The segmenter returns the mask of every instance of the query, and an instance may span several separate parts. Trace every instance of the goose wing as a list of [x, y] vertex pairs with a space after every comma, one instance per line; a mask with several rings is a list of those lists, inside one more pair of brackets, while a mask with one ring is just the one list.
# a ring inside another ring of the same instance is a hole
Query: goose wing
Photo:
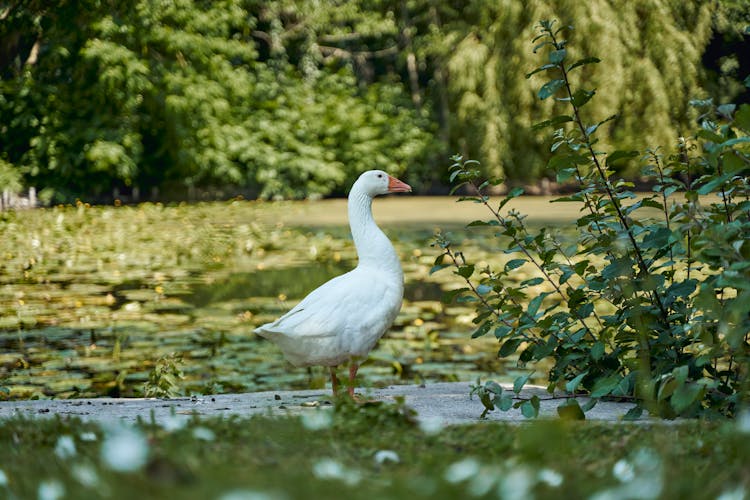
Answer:
[[335, 336], [351, 329], [360, 323], [365, 323], [378, 314], [386, 315], [380, 311], [383, 296], [387, 293], [387, 285], [376, 279], [369, 279], [361, 273], [351, 271], [327, 282], [313, 291], [288, 312], [275, 321], [258, 327], [255, 332], [263, 336], [281, 334], [291, 337], [328, 337]]

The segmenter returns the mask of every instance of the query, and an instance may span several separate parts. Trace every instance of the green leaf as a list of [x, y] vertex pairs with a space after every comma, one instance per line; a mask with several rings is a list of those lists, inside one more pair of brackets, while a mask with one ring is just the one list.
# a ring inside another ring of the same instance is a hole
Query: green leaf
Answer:
[[531, 77], [531, 76], [535, 74], [549, 69], [558, 68], [558, 64], [546, 64], [544, 65], [539, 67], [530, 72], [525, 75], [527, 79]]
[[732, 103], [728, 103], [717, 106], [716, 111], [720, 114], [726, 117], [731, 119], [732, 115], [733, 115], [736, 108], [736, 105]]
[[592, 125], [586, 128], [586, 135], [590, 135], [594, 133], [600, 126], [616, 118], [618, 116], [616, 115], [612, 115], [594, 125]]
[[485, 383], [485, 387], [488, 391], [498, 395], [502, 393], [503, 391], [502, 387], [497, 383], [493, 381], [490, 380]]
[[556, 79], [548, 82], [543, 85], [537, 94], [540, 99], [543, 100], [555, 94], [565, 83], [565, 81], [561, 79]]
[[589, 264], [589, 260], [583, 260], [578, 262], [574, 265], [575, 272], [582, 277]]
[[586, 402], [582, 408], [583, 411], [585, 412], [589, 411], [595, 407], [598, 401], [598, 399], [592, 398]]
[[439, 271], [448, 267], [451, 267], [451, 264], [440, 264], [432, 267], [431, 268], [429, 272], [429, 276]]
[[562, 285], [566, 283], [575, 273], [573, 269], [571, 267], [567, 266], [563, 268], [562, 264], [560, 267], [564, 269], [558, 280], [559, 285]]
[[505, 271], [510, 271], [520, 267], [525, 264], [527, 260], [523, 258], [516, 258], [518, 259], [513, 259], [507, 262], [504, 267]]
[[533, 396], [530, 400], [524, 402], [521, 406], [521, 411], [524, 417], [529, 418], [534, 418], [538, 416], [539, 410], [540, 401], [537, 396]]
[[486, 334], [490, 329], [492, 325], [493, 324], [489, 321], [485, 321], [472, 333], [471, 338], [478, 338]]
[[513, 396], [509, 393], [505, 393], [499, 398], [499, 402], [497, 396], [495, 399], [495, 403], [501, 411], [507, 411], [511, 409], [513, 405]]
[[442, 298], [442, 302], [448, 304], [452, 303], [457, 296], [465, 292], [470, 291], [470, 289], [466, 287], [462, 287], [464, 288], [460, 288], [444, 292]]
[[602, 62], [599, 58], [595, 57], [586, 57], [588, 58], [584, 58], [577, 61], [567, 68], [567, 71], [571, 71], [571, 70], [584, 65], [589, 64]]
[[635, 406], [628, 410], [628, 412], [623, 416], [623, 420], [636, 420], [640, 418], [643, 412], [643, 408], [639, 406]]
[[607, 377], [598, 379], [595, 383], [592, 389], [591, 397], [596, 398], [608, 395], [618, 386], [623, 377], [616, 373]]
[[459, 266], [456, 272], [457, 274], [466, 279], [470, 278], [474, 272], [475, 268], [476, 267], [472, 264], [466, 264], [468, 265]]
[[566, 56], [567, 52], [564, 48], [562, 49], [554, 50], [549, 53], [549, 59], [551, 64], [557, 65], [564, 61]]
[[554, 127], [565, 123], [573, 121], [573, 117], [566, 115], [559, 115], [554, 118], [537, 123], [531, 126], [531, 130], [539, 130], [550, 126]]
[[516, 394], [520, 393], [524, 386], [528, 381], [533, 372], [531, 373], [517, 377], [514, 381], [513, 390]]
[[579, 89], [573, 94], [572, 99], [572, 104], [579, 108], [583, 106], [590, 101], [592, 97], [596, 94], [596, 91], [594, 90], [589, 91], [584, 89]]
[[733, 146], [737, 144], [750, 143], [750, 137], [745, 136], [743, 137], [739, 137], [727, 140], [727, 141], [722, 142], [719, 146], [723, 148]]
[[466, 225], [466, 227], [479, 227], [491, 225], [490, 222], [482, 220], [475, 220]]
[[702, 129], [697, 132], [697, 136], [703, 139], [705, 139], [711, 142], [718, 144], [722, 143], [724, 141], [724, 137], [712, 131], [706, 129]]
[[545, 281], [544, 278], [540, 277], [535, 277], [522, 281], [519, 285], [519, 286], [524, 287], [529, 286], [529, 287], [533, 286], [537, 286]]
[[498, 355], [500, 357], [507, 357], [515, 353], [518, 347], [523, 340], [519, 338], [511, 338], [504, 342], [499, 350]]
[[491, 411], [495, 409], [493, 399], [490, 395], [490, 393], [485, 390], [480, 390], [479, 397], [480, 401], [487, 410]]
[[541, 304], [544, 299], [549, 293], [542, 293], [534, 297], [529, 303], [527, 307], [527, 311], [526, 311], [529, 316], [535, 317]]
[[606, 166], [613, 166], [622, 161], [623, 160], [627, 160], [636, 157], [640, 155], [639, 151], [632, 150], [630, 151], [616, 150], [608, 155], [606, 161]]
[[494, 332], [494, 334], [497, 339], [501, 339], [504, 337], [514, 329], [510, 328], [512, 327], [502, 324], [498, 326], [497, 326]]
[[736, 152], [731, 151], [723, 156], [723, 168], [725, 172], [730, 173], [735, 173], [747, 167], [746, 161], [748, 161], [742, 157]]
[[557, 412], [559, 417], [564, 420], [585, 420], [585, 414], [576, 399], [570, 399], [557, 407]]
[[676, 413], [680, 414], [693, 404], [702, 399], [705, 389], [705, 388], [697, 384], [691, 383], [685, 383], [680, 385], [679, 385], [672, 395], [670, 401], [672, 406]]
[[566, 182], [575, 176], [577, 172], [575, 168], [565, 168], [557, 170], [556, 179], [558, 183], [562, 183]]
[[478, 294], [483, 295], [488, 293], [492, 291], [493, 287], [489, 285], [485, 284], [481, 284], [476, 287], [476, 289]]
[[711, 180], [702, 186], [697, 190], [698, 194], [702, 195], [706, 195], [714, 191], [727, 182], [731, 178], [733, 174], [731, 173], [726, 173], [720, 176], [716, 176]]
[[603, 356], [605, 348], [604, 343], [597, 341], [592, 346], [590, 352], [592, 358], [596, 361], [600, 360]]
[[514, 198], [519, 196], [524, 193], [525, 189], [521, 186], [517, 186], [512, 189], [511, 190], [506, 196], [508, 198]]
[[575, 392], [583, 379], [588, 373], [587, 371], [581, 373], [566, 383], [566, 390], [571, 393]]
[[742, 128], [747, 131], [750, 131], [750, 104], [742, 104], [739, 108], [734, 117], [734, 124], [738, 127]]

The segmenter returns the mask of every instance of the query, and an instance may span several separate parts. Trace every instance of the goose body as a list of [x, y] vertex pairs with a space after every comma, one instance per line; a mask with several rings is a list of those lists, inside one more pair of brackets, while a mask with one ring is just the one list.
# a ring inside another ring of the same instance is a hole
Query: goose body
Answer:
[[[348, 198], [348, 213], [350, 226], [359, 261], [354, 269], [325, 283], [313, 291], [287, 313], [275, 321], [258, 327], [256, 333], [276, 343], [290, 362], [296, 366], [320, 365], [333, 367], [348, 362], [350, 366], [350, 382], [349, 393], [353, 395], [353, 384], [359, 362], [364, 359], [391, 325], [400, 310], [403, 296], [403, 275], [398, 256], [391, 243], [374, 221], [371, 208], [373, 197], [387, 193], [412, 191], [408, 185], [379, 170], [372, 170], [362, 174], [354, 184]], [[334, 393], [337, 388], [337, 380], [332, 367], [331, 376]]]

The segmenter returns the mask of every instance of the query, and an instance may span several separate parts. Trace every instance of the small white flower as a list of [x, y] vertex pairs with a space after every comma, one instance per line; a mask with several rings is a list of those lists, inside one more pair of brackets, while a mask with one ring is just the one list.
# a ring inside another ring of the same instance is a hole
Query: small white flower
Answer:
[[746, 434], [750, 434], [750, 409], [744, 409], [738, 414], [736, 422], [737, 428], [739, 432]]
[[37, 495], [39, 500], [58, 500], [64, 496], [64, 488], [61, 482], [54, 480], [44, 481], [39, 484], [38, 491]]
[[63, 435], [58, 438], [54, 451], [57, 457], [64, 460], [72, 457], [76, 455], [76, 448], [75, 443], [72, 437], [68, 435]]
[[81, 485], [92, 488], [99, 486], [99, 478], [95, 469], [87, 465], [74, 465], [71, 470], [72, 475]]
[[330, 412], [325, 410], [316, 410], [302, 413], [301, 418], [301, 422], [306, 429], [316, 431], [330, 428], [333, 422]]
[[499, 486], [499, 497], [505, 500], [529, 500], [533, 498], [531, 491], [535, 481], [530, 471], [524, 467], [515, 467], [508, 472], [502, 479]]
[[219, 500], [276, 500], [284, 497], [279, 495], [265, 492], [246, 489], [241, 489], [237, 490], [233, 490], [225, 493], [219, 497]]
[[449, 465], [444, 474], [444, 479], [448, 482], [453, 484], [465, 481], [478, 473], [480, 466], [479, 462], [473, 458], [467, 458]]
[[97, 440], [97, 435], [93, 432], [83, 432], [79, 437], [80, 440], [86, 442], [93, 442]]
[[731, 490], [727, 490], [721, 493], [717, 498], [717, 500], [745, 500], [746, 496], [746, 492], [743, 486], [738, 486]]
[[319, 479], [331, 479], [340, 480], [351, 486], [358, 484], [361, 479], [361, 474], [355, 470], [348, 469], [340, 463], [332, 459], [323, 459], [314, 464], [313, 469], [313, 474]]
[[501, 472], [496, 468], [481, 467], [479, 472], [469, 480], [467, 491], [473, 496], [478, 497], [483, 496], [490, 492], [492, 488], [501, 477]]
[[635, 476], [635, 472], [632, 464], [625, 460], [626, 459], [622, 459], [614, 464], [612, 472], [615, 478], [624, 483], [627, 482], [632, 481]]
[[432, 416], [430, 417], [426, 417], [419, 420], [419, 426], [420, 430], [426, 434], [431, 435], [437, 434], [442, 431], [445, 427], [445, 422], [441, 417], [437, 416]]
[[212, 441], [216, 438], [214, 432], [210, 429], [202, 426], [198, 426], [192, 430], [192, 434], [195, 439], [206, 441]]
[[386, 462], [399, 463], [400, 461], [399, 455], [393, 450], [379, 450], [374, 454], [374, 459], [377, 464], [382, 464]]
[[161, 426], [165, 431], [169, 432], [173, 432], [179, 430], [183, 428], [187, 425], [188, 421], [188, 417], [184, 415], [169, 415], [161, 421]]
[[541, 482], [546, 484], [551, 487], [558, 487], [562, 484], [563, 480], [563, 476], [559, 473], [551, 469], [546, 468], [538, 471], [538, 480]]
[[131, 472], [140, 469], [146, 462], [148, 454], [148, 445], [145, 437], [140, 431], [135, 428], [127, 427], [115, 427], [107, 434], [101, 448], [101, 455], [102, 459], [107, 466], [115, 471], [126, 472]]
[[4, 487], [8, 485], [8, 478], [5, 472], [1, 469], [0, 470], [0, 487]]

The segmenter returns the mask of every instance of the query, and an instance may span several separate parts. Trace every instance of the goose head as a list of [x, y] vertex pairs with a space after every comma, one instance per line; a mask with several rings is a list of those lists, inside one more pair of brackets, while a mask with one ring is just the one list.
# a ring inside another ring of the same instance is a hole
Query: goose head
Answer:
[[371, 170], [362, 173], [352, 187], [352, 191], [357, 190], [371, 197], [390, 193], [405, 192], [411, 192], [411, 187], [407, 184], [381, 170]]

